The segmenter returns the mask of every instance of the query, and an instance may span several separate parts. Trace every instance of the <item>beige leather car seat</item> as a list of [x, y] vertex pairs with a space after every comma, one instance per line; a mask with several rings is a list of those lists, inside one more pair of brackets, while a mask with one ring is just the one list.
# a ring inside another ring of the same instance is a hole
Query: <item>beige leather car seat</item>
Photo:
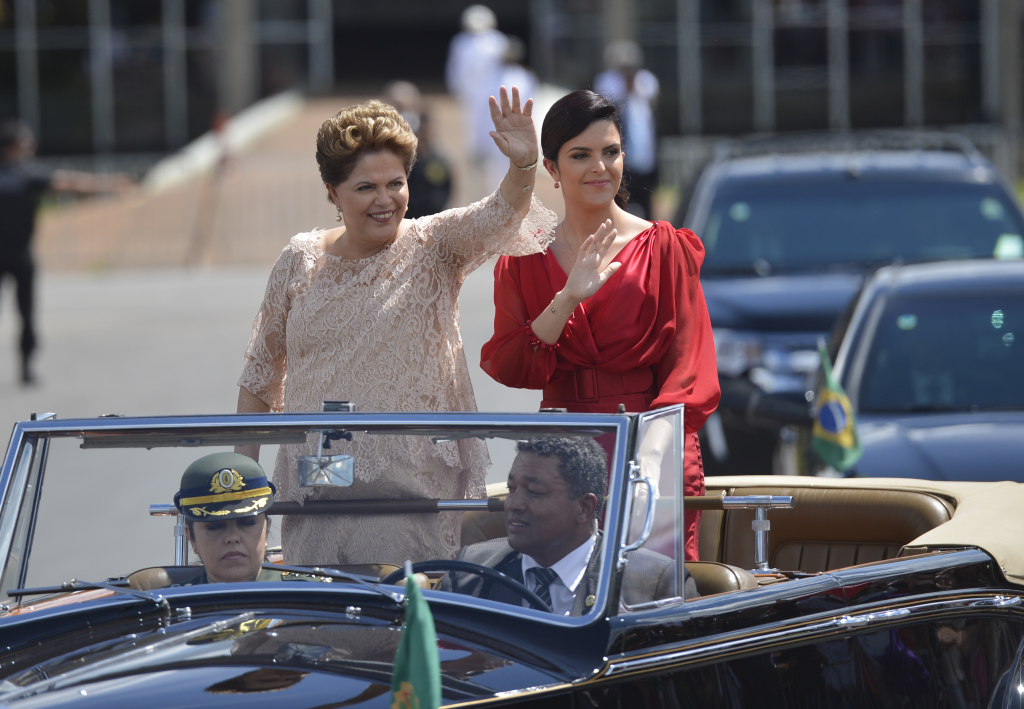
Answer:
[[[947, 501], [932, 494], [910, 491], [836, 488], [751, 488], [709, 490], [707, 494], [752, 495], [790, 495], [794, 497], [794, 509], [773, 509], [767, 514], [771, 524], [769, 536], [769, 562], [775, 568], [794, 571], [819, 572], [896, 557], [909, 542], [952, 518], [953, 506]], [[700, 533], [701, 558], [749, 569], [754, 565], [754, 536], [751, 529], [755, 511], [744, 509], [702, 514]]]

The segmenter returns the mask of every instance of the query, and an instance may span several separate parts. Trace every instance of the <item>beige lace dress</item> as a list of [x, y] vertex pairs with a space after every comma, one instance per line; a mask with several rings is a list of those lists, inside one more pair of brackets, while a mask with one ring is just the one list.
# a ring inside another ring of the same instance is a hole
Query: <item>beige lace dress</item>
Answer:
[[[476, 406], [458, 324], [458, 294], [465, 277], [495, 254], [525, 255], [546, 249], [557, 217], [534, 198], [525, 220], [497, 191], [478, 203], [415, 220], [387, 250], [355, 262], [324, 253], [320, 231], [293, 236], [272, 270], [238, 383], [268, 404], [273, 411], [320, 411], [324, 400], [351, 400], [360, 411], [474, 411]], [[273, 476], [280, 500], [484, 497], [485, 472], [490, 463], [485, 445], [479, 440], [433, 443], [429, 437], [356, 435], [353, 440], [332, 442], [332, 453], [351, 453], [355, 459], [355, 484], [351, 487], [300, 488], [297, 483], [297, 456], [316, 453], [317, 439], [311, 435], [305, 445], [281, 445]], [[460, 513], [394, 516], [285, 516], [281, 534], [286, 564], [402, 563], [407, 559], [452, 558], [460, 546]]]

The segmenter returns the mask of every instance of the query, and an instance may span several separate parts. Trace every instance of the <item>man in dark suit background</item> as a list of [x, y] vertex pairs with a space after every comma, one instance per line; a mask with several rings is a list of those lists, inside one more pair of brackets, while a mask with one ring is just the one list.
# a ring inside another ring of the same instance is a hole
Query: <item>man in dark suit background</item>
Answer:
[[[607, 489], [607, 460], [603, 448], [589, 437], [544, 438], [520, 441], [508, 479], [509, 494], [505, 502], [507, 539], [494, 540], [464, 547], [455, 558], [492, 568], [527, 586], [551, 606], [558, 615], [582, 616], [595, 604], [603, 536], [597, 529], [597, 520]], [[630, 606], [676, 595], [675, 562], [664, 555], [641, 549], [629, 554], [622, 581], [620, 601]], [[523, 598], [508, 587], [474, 574], [453, 571], [445, 575], [440, 589], [523, 606]], [[697, 596], [693, 580], [686, 578], [686, 597]]]

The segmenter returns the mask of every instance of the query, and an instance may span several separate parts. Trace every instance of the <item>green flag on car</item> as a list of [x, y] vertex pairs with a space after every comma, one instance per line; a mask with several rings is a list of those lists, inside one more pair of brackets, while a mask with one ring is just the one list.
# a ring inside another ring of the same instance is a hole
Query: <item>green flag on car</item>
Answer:
[[392, 682], [392, 709], [437, 709], [441, 702], [441, 677], [435, 630], [429, 606], [423, 597], [413, 575], [411, 564], [406, 562], [406, 595], [405, 618], [399, 647], [395, 658]]
[[851, 403], [845, 392], [834, 378], [830, 359], [825, 347], [821, 346], [819, 350], [824, 377], [824, 385], [820, 393], [818, 409], [814, 419], [812, 447], [822, 461], [839, 471], [846, 471], [858, 461], [862, 454], [862, 447], [858, 438], [855, 419]]

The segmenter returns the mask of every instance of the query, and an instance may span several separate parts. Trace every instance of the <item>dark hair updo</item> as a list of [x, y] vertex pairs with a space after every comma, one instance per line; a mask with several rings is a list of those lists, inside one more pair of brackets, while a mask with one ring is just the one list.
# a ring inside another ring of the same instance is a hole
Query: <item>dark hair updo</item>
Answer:
[[[558, 153], [564, 144], [585, 131], [596, 121], [612, 121], [622, 137], [623, 130], [615, 104], [604, 96], [589, 90], [577, 90], [556, 101], [546, 114], [542, 125], [541, 138], [542, 151], [545, 158], [557, 163]], [[625, 209], [629, 199], [624, 175], [614, 201], [619, 207]]]

